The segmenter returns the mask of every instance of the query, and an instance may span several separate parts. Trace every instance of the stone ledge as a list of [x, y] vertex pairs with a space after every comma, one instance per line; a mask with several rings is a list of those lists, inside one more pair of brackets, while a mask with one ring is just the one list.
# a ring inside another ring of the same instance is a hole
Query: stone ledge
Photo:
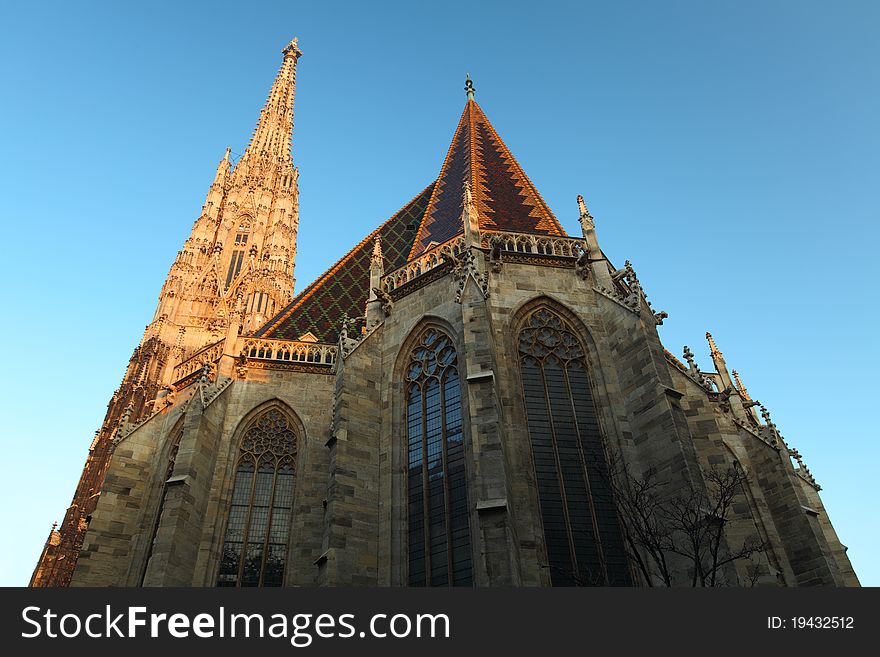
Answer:
[[494, 373], [491, 369], [470, 374], [468, 374], [466, 378], [467, 383], [475, 383], [483, 381], [494, 381]]
[[506, 498], [496, 498], [498, 499], [493, 499], [478, 501], [476, 505], [476, 509], [478, 513], [484, 513], [499, 510], [507, 510], [507, 502]]

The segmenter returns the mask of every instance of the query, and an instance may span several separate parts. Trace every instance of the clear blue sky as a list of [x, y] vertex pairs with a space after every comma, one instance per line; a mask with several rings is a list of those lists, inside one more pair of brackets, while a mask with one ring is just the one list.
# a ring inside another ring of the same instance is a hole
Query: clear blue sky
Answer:
[[168, 267], [193, 224], [225, 146], [242, 153], [289, 39], [299, 34], [301, 49], [295, 114], [294, 157], [300, 169], [301, 214], [296, 272], [298, 290], [436, 177], [465, 101], [463, 78], [470, 71], [482, 107], [569, 232], [578, 234], [575, 195], [583, 193], [596, 220], [602, 246], [616, 263], [631, 259], [655, 307], [671, 313], [660, 334], [672, 353], [691, 345], [704, 369], [711, 369], [703, 333], [709, 329], [754, 396], [766, 404], [787, 440], [801, 451], [822, 487], [826, 506], [864, 584], [880, 585], [877, 473], [877, 256], [880, 159], [880, 3], [872, 2], [506, 2], [5, 3], [0, 11], [0, 100], [4, 310], [0, 337], [5, 353], [0, 395], [7, 463], [0, 485], [6, 511], [0, 559], [0, 584], [26, 584], [52, 522], [63, 518], [94, 431], [153, 310]]

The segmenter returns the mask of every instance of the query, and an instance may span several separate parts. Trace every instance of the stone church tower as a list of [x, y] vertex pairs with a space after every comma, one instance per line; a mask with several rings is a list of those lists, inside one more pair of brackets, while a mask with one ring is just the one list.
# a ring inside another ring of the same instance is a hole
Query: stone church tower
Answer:
[[[292, 292], [297, 222], [297, 173], [290, 155], [295, 68], [300, 52], [293, 41], [284, 51], [283, 63], [249, 147], [233, 168], [226, 152], [202, 212], [163, 285], [158, 307], [91, 448], [85, 471], [60, 530], [52, 531], [33, 577], [32, 586], [280, 586], [284, 585], [473, 586], [671, 585], [858, 586], [855, 574], [818, 495], [820, 487], [760, 404], [751, 397], [708, 333], [714, 371], [702, 372], [685, 346], [683, 363], [662, 346], [657, 330], [667, 314], [653, 310], [631, 263], [615, 268], [600, 247], [595, 220], [578, 196], [581, 236], [569, 236], [477, 104], [469, 78], [465, 106], [438, 176], [294, 298]], [[669, 542], [697, 536], [702, 543], [692, 558], [669, 549]]]
[[218, 167], [201, 213], [171, 267], [160, 294], [157, 309], [129, 363], [122, 382], [109, 403], [107, 414], [91, 445], [83, 474], [60, 528], [52, 532], [31, 582], [33, 586], [68, 586], [104, 477], [114, 438], [120, 427], [137, 422], [166, 402], [176, 376], [175, 367], [203, 351], [206, 358], [221, 350], [226, 336], [257, 329], [293, 298], [298, 211], [297, 172], [292, 163], [291, 144], [296, 67], [300, 53], [295, 38], [283, 51], [282, 63], [249, 145], [233, 169], [228, 148]]

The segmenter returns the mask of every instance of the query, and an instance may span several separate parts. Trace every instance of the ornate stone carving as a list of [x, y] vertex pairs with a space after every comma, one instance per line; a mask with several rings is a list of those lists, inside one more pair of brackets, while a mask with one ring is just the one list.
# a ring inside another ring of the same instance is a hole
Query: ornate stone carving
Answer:
[[583, 281], [590, 277], [591, 263], [588, 251], [584, 247], [582, 250], [576, 261], [575, 266], [576, 273]]
[[390, 315], [393, 307], [394, 301], [390, 294], [382, 288], [375, 287], [371, 290], [381, 302], [383, 311], [386, 316]]
[[469, 249], [457, 256], [453, 255], [451, 257], [453, 264], [453, 273], [457, 287], [455, 301], [460, 304], [464, 290], [469, 279], [472, 279], [477, 285], [481, 292], [483, 299], [488, 299], [489, 295], [488, 286], [488, 273], [480, 273], [476, 266], [476, 261], [472, 251]]
[[308, 363], [309, 364], [332, 366], [336, 360], [337, 349], [334, 345], [305, 341], [276, 340], [261, 338], [243, 338], [240, 351], [240, 357], [249, 361], [253, 360]]
[[684, 346], [683, 356], [688, 365], [687, 375], [695, 381], [699, 385], [709, 392], [714, 391], [714, 386], [712, 382], [708, 377], [704, 376], [699, 367], [695, 361], [693, 353], [688, 346]]
[[346, 358], [363, 339], [364, 335], [358, 328], [358, 323], [364, 318], [350, 318], [347, 314], [342, 318], [338, 347], [339, 353], [342, 358]]
[[499, 235], [491, 235], [489, 238], [489, 244], [488, 261], [491, 270], [496, 273], [501, 271], [502, 265], [502, 251], [503, 241]]
[[794, 470], [799, 476], [818, 491], [821, 491], [821, 486], [819, 486], [803, 459], [799, 451], [793, 448], [789, 448], [789, 454], [796, 460], [798, 467]]

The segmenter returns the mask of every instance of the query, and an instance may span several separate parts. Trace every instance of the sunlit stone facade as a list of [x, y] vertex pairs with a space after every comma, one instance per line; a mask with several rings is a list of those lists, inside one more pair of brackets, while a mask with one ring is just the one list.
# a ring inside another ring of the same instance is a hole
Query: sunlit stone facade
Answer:
[[[667, 314], [653, 310], [631, 263], [615, 268], [600, 248], [594, 219], [578, 196], [581, 235], [569, 237], [475, 101], [472, 86], [439, 176], [297, 296], [293, 295], [298, 214], [297, 173], [291, 154], [295, 74], [300, 53], [295, 40], [289, 45], [250, 144], [237, 162], [222, 158], [203, 209], [163, 285], [154, 320], [148, 327], [90, 449], [83, 476], [61, 527], [52, 531], [31, 582], [35, 586], [453, 586], [680, 585], [849, 586], [859, 583], [818, 496], [819, 487], [804, 464], [725, 362], [710, 335], [713, 371], [701, 371], [685, 347], [685, 365], [663, 347], [656, 330]], [[629, 483], [651, 481], [657, 500], [711, 499], [717, 472], [743, 472], [723, 513], [699, 506], [696, 527], [713, 527], [715, 556], [743, 554], [696, 576], [697, 563], [670, 551], [659, 569], [638, 533]]]

